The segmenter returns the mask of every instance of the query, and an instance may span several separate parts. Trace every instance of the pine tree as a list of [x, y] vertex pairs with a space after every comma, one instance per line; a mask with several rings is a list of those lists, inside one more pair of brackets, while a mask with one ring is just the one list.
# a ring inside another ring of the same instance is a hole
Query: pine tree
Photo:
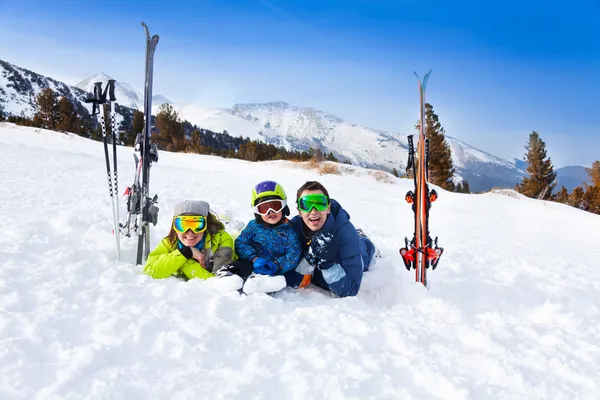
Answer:
[[536, 198], [546, 200], [551, 198], [553, 189], [556, 185], [555, 181], [556, 177], [550, 157], [547, 158], [545, 144], [537, 132], [533, 131], [529, 137], [529, 141], [526, 147], [527, 152], [524, 159], [528, 164], [527, 171], [529, 176], [523, 178], [522, 182], [516, 185], [515, 190], [530, 198]]
[[3, 122], [5, 120], [4, 111], [2, 106], [0, 103], [0, 122]]
[[564, 184], [561, 188], [555, 195], [554, 201], [565, 204], [568, 204], [569, 199], [569, 195], [567, 190]]
[[596, 186], [600, 187], [600, 160], [597, 160], [592, 164], [591, 168], [585, 168], [592, 183], [592, 186]]
[[[445, 131], [440, 123], [438, 115], [434, 112], [432, 104], [425, 103], [425, 136], [429, 141], [429, 181], [447, 190], [453, 191], [455, 188], [452, 178], [455, 172], [452, 160], [452, 154], [449, 146], [445, 139]], [[416, 129], [419, 130], [420, 122], [417, 122]]]
[[591, 184], [585, 184], [585, 193], [584, 198], [589, 204], [589, 211], [600, 215], [600, 161], [598, 160], [592, 164], [591, 168], [586, 168]]
[[588, 211], [596, 214], [600, 214], [600, 186], [595, 185], [593, 186], [588, 186], [585, 192], [584, 197], [584, 201], [587, 202], [589, 208]]
[[131, 146], [135, 145], [135, 140], [138, 134], [143, 132], [144, 126], [144, 113], [138, 110], [133, 110], [132, 128], [130, 132], [126, 132], [122, 135], [121, 140], [123, 141], [124, 145]]
[[467, 180], [463, 180], [463, 186], [462, 184], [463, 189], [463, 193], [471, 193], [468, 181]]
[[47, 129], [54, 129], [58, 123], [59, 119], [59, 108], [57, 98], [53, 90], [49, 88], [45, 88], [36, 96], [36, 100], [39, 110], [34, 116], [33, 122], [35, 126]]
[[185, 137], [185, 132], [182, 124], [179, 118], [178, 114], [170, 104], [166, 103], [159, 106], [157, 115], [155, 125], [159, 132], [157, 139], [164, 149], [170, 151], [183, 151], [187, 146], [187, 141]]
[[78, 122], [77, 114], [70, 100], [62, 95], [58, 103], [58, 114], [59, 112], [58, 122], [56, 128], [58, 131], [76, 133], [80, 133]]
[[573, 190], [569, 196], [568, 204], [574, 207], [579, 208], [585, 208], [584, 203], [584, 198], [585, 194], [584, 189], [580, 186], [576, 186]]
[[326, 153], [326, 157], [325, 158], [327, 161], [338, 162], [338, 160], [333, 153], [334, 152], [329, 152], [331, 153]]
[[392, 170], [392, 174], [397, 177], [399, 177], [399, 173], [397, 169], [394, 167]]

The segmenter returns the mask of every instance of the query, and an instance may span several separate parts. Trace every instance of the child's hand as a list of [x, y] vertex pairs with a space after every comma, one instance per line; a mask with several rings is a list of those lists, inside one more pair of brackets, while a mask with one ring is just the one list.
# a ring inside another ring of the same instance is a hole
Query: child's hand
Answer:
[[194, 247], [191, 247], [192, 252], [193, 254], [192, 258], [193, 258], [199, 262], [202, 267], [205, 267], [205, 255], [200, 251]]
[[254, 262], [253, 261], [254, 272], [260, 274], [273, 276], [277, 272], [278, 268], [277, 264], [272, 261], [268, 260], [264, 258], [256, 258]]

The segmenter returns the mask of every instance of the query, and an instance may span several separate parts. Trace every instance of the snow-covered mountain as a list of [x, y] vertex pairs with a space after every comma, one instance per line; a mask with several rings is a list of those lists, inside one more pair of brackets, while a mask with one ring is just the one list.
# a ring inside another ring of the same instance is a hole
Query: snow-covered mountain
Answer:
[[[115, 85], [115, 98], [117, 99], [117, 103], [130, 108], [143, 111], [144, 105], [144, 95], [142, 91], [138, 91], [129, 84], [116, 80]], [[93, 92], [95, 82], [102, 82], [102, 87], [104, 88], [109, 80], [114, 79], [104, 73], [101, 73], [88, 77], [74, 86], [92, 94]], [[159, 94], [152, 96], [153, 105], [159, 105], [163, 103], [172, 103], [167, 98]]]
[[0, 60], [0, 108], [7, 114], [32, 118], [37, 110], [35, 98], [44, 88], [50, 88], [60, 95], [68, 98], [74, 106], [79, 115], [89, 116], [91, 109], [84, 103], [87, 93], [83, 90], [66, 84], [9, 63], [4, 61]]
[[509, 160], [504, 159], [475, 148], [453, 137], [446, 136], [447, 141], [451, 149], [453, 162], [457, 175], [468, 181], [471, 191], [476, 192], [489, 190], [494, 187], [505, 188], [512, 188], [517, 183], [519, 183], [526, 174], [525, 169], [528, 165], [519, 162], [515, 159]]
[[[356, 165], [390, 171], [395, 168], [402, 174], [405, 169], [408, 155], [407, 148], [407, 133], [378, 130], [350, 122], [316, 109], [296, 107], [284, 102], [274, 102], [259, 104], [235, 104], [230, 110], [206, 107], [196, 104], [173, 103], [162, 95], [153, 95], [153, 114], [163, 102], [170, 102], [178, 112], [180, 117], [201, 128], [267, 142], [293, 150], [307, 150], [312, 147], [331, 152], [341, 161], [348, 161]], [[93, 75], [73, 87], [0, 60], [0, 107], [10, 114], [32, 117], [36, 109], [35, 96], [45, 87], [50, 87], [70, 98], [82, 115], [89, 115], [90, 105], [84, 102], [87, 95], [93, 91], [94, 83], [100, 81], [105, 85], [110, 77], [103, 73]], [[475, 148], [455, 138], [447, 137], [451, 147], [456, 171], [456, 179], [468, 179], [472, 191], [483, 191], [495, 187], [511, 187], [522, 179], [524, 172], [523, 163], [513, 160], [505, 160]], [[132, 109], [143, 109], [143, 94], [127, 83], [116, 80], [117, 120], [121, 130], [128, 130], [132, 120]]]
[[582, 166], [567, 166], [556, 169], [557, 179], [557, 184], [555, 188], [555, 192], [559, 190], [564, 185], [566, 189], [570, 192], [576, 187], [581, 185], [585, 182], [591, 184], [586, 168]]
[[[312, 108], [297, 108], [282, 101], [263, 104], [237, 104], [227, 111], [231, 114], [252, 122], [264, 128], [263, 136], [270, 136], [274, 130], [295, 148], [302, 149], [310, 146], [319, 147], [325, 151], [332, 152], [341, 160], [348, 160], [357, 165], [388, 170], [396, 168], [401, 172], [405, 169], [408, 153], [408, 144], [407, 135], [396, 132], [378, 130], [345, 121], [337, 117]], [[457, 177], [468, 180], [471, 190], [476, 191], [488, 190], [492, 187], [511, 187], [522, 180], [525, 171], [513, 160], [509, 161], [475, 148], [457, 139], [446, 136], [451, 149]]]

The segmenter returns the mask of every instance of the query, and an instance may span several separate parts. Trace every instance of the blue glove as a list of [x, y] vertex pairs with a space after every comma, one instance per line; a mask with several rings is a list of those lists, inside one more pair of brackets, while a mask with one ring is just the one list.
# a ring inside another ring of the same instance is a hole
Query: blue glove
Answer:
[[275, 275], [278, 270], [277, 264], [272, 261], [268, 260], [264, 258], [257, 258], [253, 263], [254, 271], [255, 273], [272, 276]]
[[339, 251], [338, 235], [327, 232], [318, 232], [313, 236], [308, 253], [318, 260], [317, 264], [323, 270], [332, 266]]

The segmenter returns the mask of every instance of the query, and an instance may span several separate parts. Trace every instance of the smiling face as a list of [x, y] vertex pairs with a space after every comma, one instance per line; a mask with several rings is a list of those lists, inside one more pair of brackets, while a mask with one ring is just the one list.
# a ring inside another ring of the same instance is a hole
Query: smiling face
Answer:
[[190, 229], [189, 229], [184, 233], [176, 232], [179, 240], [182, 244], [189, 247], [193, 247], [200, 242], [200, 241], [204, 235], [204, 231], [199, 233], [195, 233]]
[[[305, 224], [311, 231], [315, 232], [321, 229], [324, 225], [330, 212], [330, 205], [328, 205], [326, 209], [322, 211], [319, 211], [314, 207], [308, 212], [303, 211], [298, 208], [298, 212]], [[301, 194], [300, 198], [309, 194], [325, 194], [320, 190], [304, 190]]]

